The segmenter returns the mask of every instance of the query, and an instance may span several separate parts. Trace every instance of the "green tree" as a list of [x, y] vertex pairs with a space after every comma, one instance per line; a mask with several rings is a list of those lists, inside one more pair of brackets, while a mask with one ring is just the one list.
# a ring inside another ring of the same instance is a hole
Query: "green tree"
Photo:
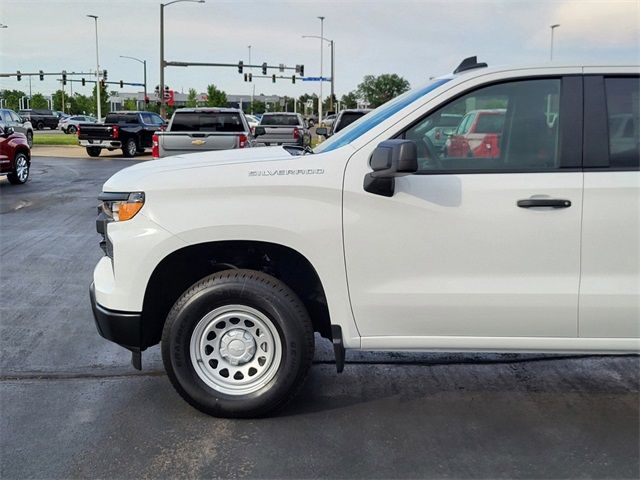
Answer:
[[3, 103], [5, 107], [16, 111], [19, 110], [20, 99], [26, 95], [25, 93], [19, 90], [3, 90], [0, 92], [0, 96], [4, 101]]
[[355, 90], [345, 94], [341, 98], [341, 107], [351, 109], [357, 108], [358, 98], [358, 92]]
[[129, 98], [124, 101], [123, 105], [123, 109], [126, 110], [130, 111], [137, 110], [137, 104], [136, 100], [132, 98]]
[[378, 76], [368, 75], [364, 77], [362, 82], [357, 87], [358, 96], [367, 102], [371, 108], [375, 108], [383, 104], [401, 94], [409, 90], [410, 86], [409, 82], [396, 74], [383, 74]]
[[50, 106], [46, 99], [42, 94], [38, 93], [37, 93], [32, 96], [30, 103], [30, 108], [35, 109], [46, 109]]
[[96, 108], [95, 98], [91, 97], [77, 93], [76, 92], [72, 98], [71, 96], [71, 112], [74, 114], [95, 114]]
[[253, 107], [253, 113], [256, 114], [260, 114], [265, 113], [266, 109], [266, 107], [265, 103], [257, 100], [254, 100]]
[[196, 90], [197, 89], [191, 88], [188, 91], [188, 96], [186, 102], [186, 107], [193, 108], [198, 106], [198, 94]]
[[214, 84], [207, 85], [207, 99], [204, 105], [211, 107], [227, 107], [227, 97], [225, 92], [217, 88]]

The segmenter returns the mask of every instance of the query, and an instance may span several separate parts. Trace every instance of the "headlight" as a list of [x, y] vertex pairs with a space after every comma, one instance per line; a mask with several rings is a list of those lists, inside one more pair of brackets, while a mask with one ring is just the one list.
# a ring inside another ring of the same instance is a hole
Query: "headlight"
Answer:
[[129, 220], [135, 216], [140, 211], [144, 204], [146, 195], [142, 192], [124, 193], [117, 193], [105, 192], [98, 197], [101, 202], [101, 209], [109, 219], [116, 222]]

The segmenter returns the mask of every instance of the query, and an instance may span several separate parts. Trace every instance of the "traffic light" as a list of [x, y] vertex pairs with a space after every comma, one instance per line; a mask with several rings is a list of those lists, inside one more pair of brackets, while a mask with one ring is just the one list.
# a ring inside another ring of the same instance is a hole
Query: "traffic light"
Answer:
[[18, 70], [16, 74], [17, 80], [17, 81], [21, 81], [21, 72]]
[[296, 65], [296, 73], [297, 73], [302, 77], [304, 77], [304, 65]]
[[39, 73], [39, 77], [40, 81], [43, 81], [44, 79], [44, 74], [42, 70], [40, 70]]
[[82, 86], [85, 86], [86, 85], [86, 81], [85, 78], [82, 78], [81, 81]]
[[249, 82], [252, 82], [252, 73], [250, 73], [249, 72], [248, 77]]
[[106, 81], [107, 81], [107, 70], [105, 70], [107, 69], [103, 70], [103, 80]]
[[272, 83], [276, 83], [276, 76], [274, 73], [272, 76]]
[[247, 82], [248, 80], [248, 75], [246, 72], [244, 75], [244, 81]]
[[242, 74], [243, 72], [243, 62], [241, 59], [238, 64], [238, 73]]
[[102, 79], [100, 81], [100, 87], [103, 88], [105, 87], [105, 81], [106, 80]]
[[294, 75], [290, 78], [292, 78], [292, 83], [295, 84], [296, 82], [296, 76]]
[[120, 84], [120, 88], [122, 89], [124, 85], [124, 83], [121, 79], [119, 83]]
[[148, 105], [150, 101], [148, 96], [145, 96], [144, 101], [145, 104]]
[[66, 85], [67, 81], [67, 76], [66, 71], [63, 71], [62, 74], [62, 84], [65, 85]]
[[262, 65], [262, 74], [265, 75], [267, 74], [267, 64], [265, 61]]

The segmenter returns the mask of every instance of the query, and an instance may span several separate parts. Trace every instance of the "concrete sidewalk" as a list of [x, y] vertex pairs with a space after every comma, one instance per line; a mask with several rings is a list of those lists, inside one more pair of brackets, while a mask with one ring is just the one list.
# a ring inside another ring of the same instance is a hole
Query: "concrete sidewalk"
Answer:
[[90, 157], [87, 153], [85, 148], [77, 145], [34, 145], [31, 150], [32, 156], [49, 157], [81, 158], [88, 159], [95, 159], [103, 157], [114, 158], [119, 158], [125, 160], [133, 160], [137, 161], [142, 160], [152, 159], [150, 152], [138, 155], [133, 158], [126, 158], [122, 156], [122, 151], [119, 149], [113, 151], [103, 150], [100, 155], [100, 157]]

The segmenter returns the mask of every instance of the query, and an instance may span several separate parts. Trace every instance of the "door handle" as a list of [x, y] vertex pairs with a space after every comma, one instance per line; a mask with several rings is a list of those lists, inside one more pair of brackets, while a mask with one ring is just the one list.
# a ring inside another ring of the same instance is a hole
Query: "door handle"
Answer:
[[563, 199], [546, 199], [526, 199], [517, 201], [517, 206], [522, 208], [548, 207], [557, 209], [560, 208], [567, 208], [571, 206], [571, 201]]

